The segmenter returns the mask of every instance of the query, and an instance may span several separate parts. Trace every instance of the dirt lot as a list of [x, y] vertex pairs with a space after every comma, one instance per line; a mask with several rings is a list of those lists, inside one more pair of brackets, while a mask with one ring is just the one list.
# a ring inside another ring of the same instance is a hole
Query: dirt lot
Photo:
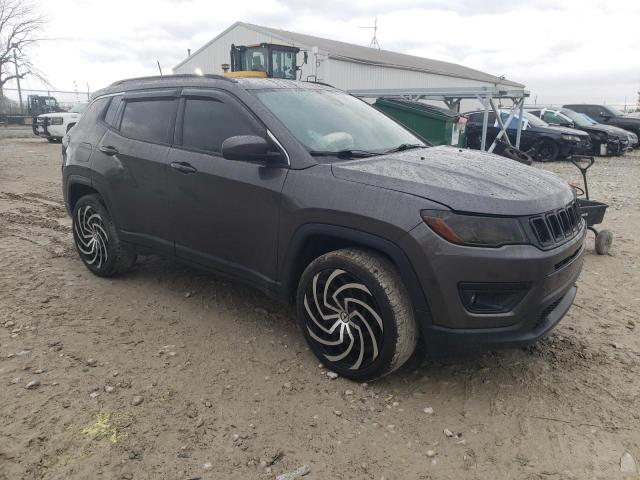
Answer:
[[[591, 173], [593, 197], [611, 203], [605, 225], [616, 234], [612, 253], [602, 257], [594, 254], [592, 236], [575, 306], [552, 335], [531, 348], [497, 352], [474, 358], [432, 361], [418, 355], [396, 374], [368, 386], [328, 377], [306, 347], [294, 321], [293, 311], [244, 286], [154, 257], [142, 258], [134, 272], [118, 279], [101, 279], [89, 274], [75, 254], [60, 187], [60, 146], [35, 138], [15, 138], [0, 134], [0, 479], [269, 479], [307, 464], [311, 469], [307, 479], [612, 479], [637, 477], [621, 472], [621, 459], [626, 452], [640, 459], [640, 243], [640, 155], [598, 160]], [[569, 180], [578, 180], [577, 170], [568, 162], [544, 165]]]

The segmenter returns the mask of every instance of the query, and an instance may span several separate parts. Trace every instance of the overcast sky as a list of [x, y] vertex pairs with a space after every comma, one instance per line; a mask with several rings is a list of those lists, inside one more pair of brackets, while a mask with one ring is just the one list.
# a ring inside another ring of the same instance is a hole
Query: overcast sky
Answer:
[[[55, 39], [38, 48], [38, 63], [56, 89], [74, 89], [74, 81], [80, 90], [96, 90], [117, 79], [157, 73], [156, 59], [166, 73], [186, 56], [187, 48], [196, 49], [238, 20], [365, 45], [369, 44], [373, 32], [358, 27], [372, 24], [378, 16], [378, 41], [383, 49], [454, 62], [524, 83], [538, 102], [605, 102], [614, 104], [635, 103], [640, 85], [640, 0], [349, 0], [264, 0], [256, 1], [166, 0], [142, 1], [54, 0], [39, 3], [50, 20], [47, 36]], [[35, 81], [25, 81], [25, 87], [38, 87]]]

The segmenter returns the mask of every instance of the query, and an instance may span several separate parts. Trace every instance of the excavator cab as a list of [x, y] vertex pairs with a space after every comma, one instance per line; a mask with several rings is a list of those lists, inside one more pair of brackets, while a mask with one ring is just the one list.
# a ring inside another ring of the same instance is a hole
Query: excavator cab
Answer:
[[[292, 46], [267, 43], [261, 43], [256, 45], [240, 46], [232, 45], [230, 57], [231, 61], [230, 66], [231, 71], [224, 74], [230, 77], [246, 77], [296, 79], [298, 69], [297, 62], [297, 55], [300, 49]], [[307, 56], [305, 51], [305, 64]]]

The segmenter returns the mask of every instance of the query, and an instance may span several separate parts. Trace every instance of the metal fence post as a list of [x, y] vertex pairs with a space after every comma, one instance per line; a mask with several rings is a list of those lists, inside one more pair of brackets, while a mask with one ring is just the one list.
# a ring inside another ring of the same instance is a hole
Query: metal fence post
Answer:
[[486, 151], [486, 142], [488, 126], [489, 102], [489, 96], [487, 95], [482, 97], [482, 102], [484, 106], [483, 123], [482, 131], [481, 146], [481, 151]]
[[525, 98], [526, 97], [522, 96], [519, 103], [519, 120], [517, 130], [516, 139], [516, 143], [515, 148], [518, 149], [520, 148], [520, 144], [522, 128], [523, 121], [524, 121], [523, 117], [523, 113]]

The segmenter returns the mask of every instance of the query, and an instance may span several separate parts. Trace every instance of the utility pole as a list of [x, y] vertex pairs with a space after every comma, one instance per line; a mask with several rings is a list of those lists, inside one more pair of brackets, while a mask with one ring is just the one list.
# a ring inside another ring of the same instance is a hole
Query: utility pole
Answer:
[[20, 82], [20, 78], [18, 68], [17, 57], [16, 50], [17, 44], [13, 43], [12, 45], [13, 49], [14, 63], [15, 64], [16, 78], [18, 93], [19, 97], [20, 111], [21, 115], [23, 112], [23, 102], [22, 98]]

